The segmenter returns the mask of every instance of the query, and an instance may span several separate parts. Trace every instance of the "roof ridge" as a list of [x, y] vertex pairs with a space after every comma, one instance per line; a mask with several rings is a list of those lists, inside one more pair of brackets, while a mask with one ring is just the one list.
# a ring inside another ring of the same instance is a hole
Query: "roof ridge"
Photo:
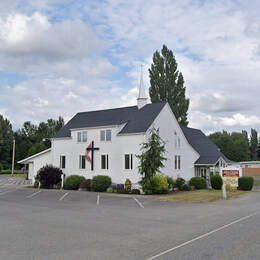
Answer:
[[[114, 110], [118, 110], [128, 108], [133, 108], [138, 106], [136, 105], [134, 106], [120, 107], [116, 108], [112, 108], [104, 109], [96, 110], [86, 111], [78, 112], [77, 114], [87, 113], [94, 112], [109, 111]], [[164, 103], [165, 103], [166, 105], [167, 101], [161, 101], [159, 102], [149, 103], [143, 107], [143, 108], [150, 105]]]

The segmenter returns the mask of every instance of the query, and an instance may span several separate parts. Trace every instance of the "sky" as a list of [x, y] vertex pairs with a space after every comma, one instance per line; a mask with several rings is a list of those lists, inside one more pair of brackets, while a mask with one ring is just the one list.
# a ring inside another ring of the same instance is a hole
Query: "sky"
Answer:
[[22, 127], [23, 122], [28, 121], [37, 124], [50, 118], [61, 116], [67, 121], [77, 112], [136, 105], [140, 75], [140, 65], [144, 64], [144, 78], [147, 95], [149, 86], [149, 76], [148, 69], [151, 65], [153, 52], [161, 49], [163, 44], [173, 51], [178, 63], [178, 68], [184, 75], [187, 97], [191, 99], [188, 113], [189, 126], [202, 129], [205, 133], [226, 130], [231, 132], [254, 128], [260, 131], [260, 111], [259, 107], [260, 87], [260, 2], [256, 0], [141, 0], [109, 0], [105, 1], [79, 0], [14, 0], [0, 2], [0, 113], [10, 120], [15, 130]]

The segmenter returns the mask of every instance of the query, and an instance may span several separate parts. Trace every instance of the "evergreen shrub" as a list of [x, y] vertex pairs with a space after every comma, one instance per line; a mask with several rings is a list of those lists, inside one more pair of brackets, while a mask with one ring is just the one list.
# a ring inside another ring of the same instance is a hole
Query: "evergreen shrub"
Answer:
[[163, 194], [168, 193], [168, 184], [166, 176], [165, 176], [161, 174], [157, 174], [152, 178], [151, 183], [152, 193], [155, 194]]
[[211, 176], [210, 180], [212, 188], [216, 190], [220, 190], [222, 189], [223, 181], [220, 175], [214, 175], [212, 176]]
[[238, 180], [238, 188], [241, 190], [252, 190], [254, 183], [254, 178], [252, 177], [246, 176], [242, 176], [244, 177], [240, 177]]
[[82, 176], [76, 175], [72, 175], [68, 176], [65, 180], [63, 189], [64, 188], [66, 190], [77, 190], [79, 189], [79, 185], [86, 179]]
[[97, 191], [102, 192], [106, 191], [109, 186], [110, 186], [112, 182], [110, 177], [105, 175], [97, 175], [92, 178], [91, 187], [94, 191]]
[[192, 177], [189, 182], [189, 185], [192, 186], [193, 186], [197, 189], [206, 189], [207, 187], [206, 180], [202, 177]]
[[176, 179], [176, 187], [180, 190], [184, 189], [183, 188], [183, 186], [186, 182], [184, 179], [179, 177], [179, 178]]

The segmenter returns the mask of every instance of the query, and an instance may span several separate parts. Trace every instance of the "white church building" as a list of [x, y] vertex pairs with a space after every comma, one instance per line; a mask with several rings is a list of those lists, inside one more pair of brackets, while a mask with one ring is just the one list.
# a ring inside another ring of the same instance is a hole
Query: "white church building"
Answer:
[[225, 166], [230, 162], [219, 150], [215, 144], [199, 130], [180, 126], [177, 121], [168, 103], [163, 102], [148, 104], [144, 88], [143, 79], [141, 74], [139, 93], [136, 106], [77, 113], [52, 139], [51, 148], [20, 161], [18, 163], [27, 165], [28, 171], [28, 178], [33, 181], [39, 169], [47, 164], [50, 164], [61, 168], [63, 172], [67, 176], [76, 174], [84, 176], [86, 178], [91, 178], [96, 175], [107, 175], [111, 177], [113, 183], [124, 183], [127, 178], [136, 183], [140, 180], [141, 176], [138, 170], [138, 160], [136, 156], [140, 154], [141, 144], [147, 140], [149, 135], [150, 129], [154, 127], [157, 129], [160, 136], [166, 143], [166, 152], [165, 156], [168, 160], [164, 162], [165, 167], [161, 169], [162, 173], [175, 179], [181, 177], [187, 180], [195, 176], [202, 176], [209, 180], [210, 170]]

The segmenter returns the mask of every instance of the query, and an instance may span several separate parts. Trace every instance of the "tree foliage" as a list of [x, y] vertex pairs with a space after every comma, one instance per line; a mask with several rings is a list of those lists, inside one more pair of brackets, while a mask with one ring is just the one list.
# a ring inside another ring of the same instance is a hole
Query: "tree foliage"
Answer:
[[12, 151], [13, 135], [12, 126], [8, 119], [4, 118], [1, 114], [0, 117], [0, 163], [2, 168], [6, 169], [10, 167], [11, 166], [12, 156]]
[[258, 134], [256, 130], [255, 129], [251, 129], [250, 142], [250, 159], [253, 160], [257, 160], [257, 156], [258, 142]]
[[[12, 153], [12, 146], [13, 138], [15, 138], [16, 144], [16, 149], [15, 160], [16, 162], [29, 156], [39, 152], [50, 147], [51, 143], [49, 138], [52, 138], [59, 130], [64, 124], [64, 121], [62, 117], [59, 117], [58, 120], [52, 119], [48, 119], [47, 122], [42, 122], [38, 124], [40, 125], [35, 125], [28, 121], [25, 122], [21, 128], [14, 132], [12, 130], [12, 126], [10, 122], [1, 115], [0, 116], [0, 163], [4, 169], [11, 169]], [[17, 163], [15, 167], [18, 167]]]
[[153, 55], [153, 62], [149, 70], [150, 80], [150, 85], [149, 92], [152, 103], [162, 101], [167, 101], [169, 104], [176, 118], [180, 124], [185, 126], [188, 125], [187, 117], [187, 113], [189, 106], [189, 100], [185, 96], [186, 89], [184, 86], [184, 79], [182, 73], [178, 71], [178, 65], [176, 61], [175, 57], [172, 51], [168, 49], [166, 45], [163, 45], [161, 52], [161, 55], [157, 50]]
[[144, 182], [149, 181], [151, 181], [152, 177], [164, 167], [164, 163], [163, 163], [166, 159], [164, 155], [166, 151], [165, 147], [165, 143], [160, 137], [157, 132], [158, 131], [154, 128], [153, 127], [150, 131], [148, 141], [143, 143], [141, 146], [142, 155], [136, 155], [139, 160], [139, 166], [138, 166], [140, 174], [142, 175], [142, 179]]
[[249, 142], [247, 136], [244, 131], [243, 133], [239, 133], [235, 132], [231, 133], [231, 134], [225, 131], [221, 132], [217, 132], [210, 135], [209, 136], [209, 137], [220, 149], [223, 154], [229, 159], [233, 161], [245, 161], [249, 160]]

